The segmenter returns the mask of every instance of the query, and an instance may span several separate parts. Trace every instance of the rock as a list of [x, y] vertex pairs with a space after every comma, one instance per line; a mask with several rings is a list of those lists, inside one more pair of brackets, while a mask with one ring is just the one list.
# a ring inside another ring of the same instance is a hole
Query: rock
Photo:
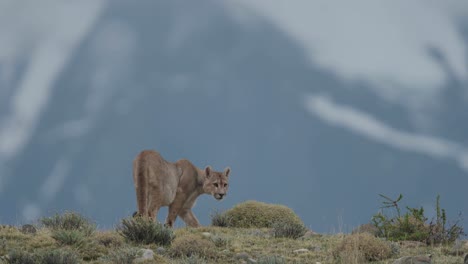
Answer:
[[142, 249], [141, 252], [142, 252], [142, 256], [134, 260], [133, 263], [138, 263], [143, 262], [147, 260], [153, 260], [154, 258], [154, 252], [150, 249]]
[[241, 260], [245, 260], [245, 261], [249, 259], [250, 257], [250, 255], [245, 252], [240, 252], [242, 253], [237, 253], [235, 256], [236, 259]]
[[252, 264], [257, 263], [257, 261], [256, 260], [252, 258], [248, 258], [247, 261], [247, 263]]
[[160, 255], [163, 255], [165, 253], [166, 249], [163, 247], [159, 247], [156, 249], [156, 253]]
[[468, 264], [468, 254], [466, 254], [464, 260], [464, 264]]
[[202, 232], [201, 235], [205, 238], [210, 238], [211, 237], [211, 233], [207, 232]]
[[393, 264], [432, 264], [431, 255], [427, 256], [422, 255], [420, 256], [409, 256], [400, 258], [394, 261]]
[[304, 248], [300, 249], [298, 249], [293, 251], [293, 253], [295, 253], [299, 254], [309, 252], [309, 250]]
[[30, 224], [27, 224], [23, 225], [20, 229], [20, 231], [24, 234], [35, 234], [37, 232], [37, 228]]

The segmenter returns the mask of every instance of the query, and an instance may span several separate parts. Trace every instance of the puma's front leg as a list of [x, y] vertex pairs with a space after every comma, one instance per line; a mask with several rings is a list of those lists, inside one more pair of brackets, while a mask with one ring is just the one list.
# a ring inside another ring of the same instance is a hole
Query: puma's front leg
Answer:
[[172, 227], [177, 217], [177, 216], [182, 208], [186, 199], [186, 196], [182, 194], [177, 194], [174, 200], [169, 206], [169, 210], [165, 225], [169, 227]]
[[179, 215], [188, 226], [193, 227], [200, 227], [200, 224], [198, 220], [190, 209], [182, 209], [179, 213]]

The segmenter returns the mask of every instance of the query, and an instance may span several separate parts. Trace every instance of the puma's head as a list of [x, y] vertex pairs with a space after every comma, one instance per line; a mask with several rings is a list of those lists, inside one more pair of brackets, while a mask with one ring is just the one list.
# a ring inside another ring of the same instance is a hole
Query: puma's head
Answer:
[[226, 196], [228, 188], [228, 184], [230, 169], [228, 166], [223, 172], [219, 172], [213, 171], [211, 167], [207, 166], [204, 171], [205, 175], [205, 179], [203, 188], [205, 193], [213, 195], [216, 200], [222, 200]]

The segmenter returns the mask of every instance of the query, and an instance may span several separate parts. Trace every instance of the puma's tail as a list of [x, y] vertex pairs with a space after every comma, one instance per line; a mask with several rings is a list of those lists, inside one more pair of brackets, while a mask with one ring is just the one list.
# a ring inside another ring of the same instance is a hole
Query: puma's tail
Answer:
[[138, 214], [141, 216], [148, 216], [147, 199], [147, 179], [145, 174], [146, 172], [146, 162], [145, 158], [140, 156], [140, 157], [135, 160], [134, 163], [134, 171], [133, 171], [136, 184], [136, 190], [138, 209]]

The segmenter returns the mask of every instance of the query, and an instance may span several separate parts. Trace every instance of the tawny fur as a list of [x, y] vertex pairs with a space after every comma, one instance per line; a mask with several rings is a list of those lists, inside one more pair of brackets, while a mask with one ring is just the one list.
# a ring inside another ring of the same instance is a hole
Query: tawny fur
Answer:
[[196, 227], [200, 226], [199, 222], [193, 213], [192, 208], [198, 196], [202, 194], [212, 194], [216, 199], [221, 200], [227, 193], [230, 168], [228, 167], [222, 172], [213, 171], [210, 166], [202, 170], [193, 165], [190, 161], [183, 159], [173, 163], [164, 160], [158, 152], [150, 150], [144, 150], [135, 159], [133, 163], [133, 177], [136, 193], [138, 208], [138, 215], [148, 217], [156, 221], [159, 209], [164, 206], [169, 206], [169, 211], [166, 220], [166, 225], [172, 227], [177, 217], [180, 216], [187, 225], [192, 227]]

